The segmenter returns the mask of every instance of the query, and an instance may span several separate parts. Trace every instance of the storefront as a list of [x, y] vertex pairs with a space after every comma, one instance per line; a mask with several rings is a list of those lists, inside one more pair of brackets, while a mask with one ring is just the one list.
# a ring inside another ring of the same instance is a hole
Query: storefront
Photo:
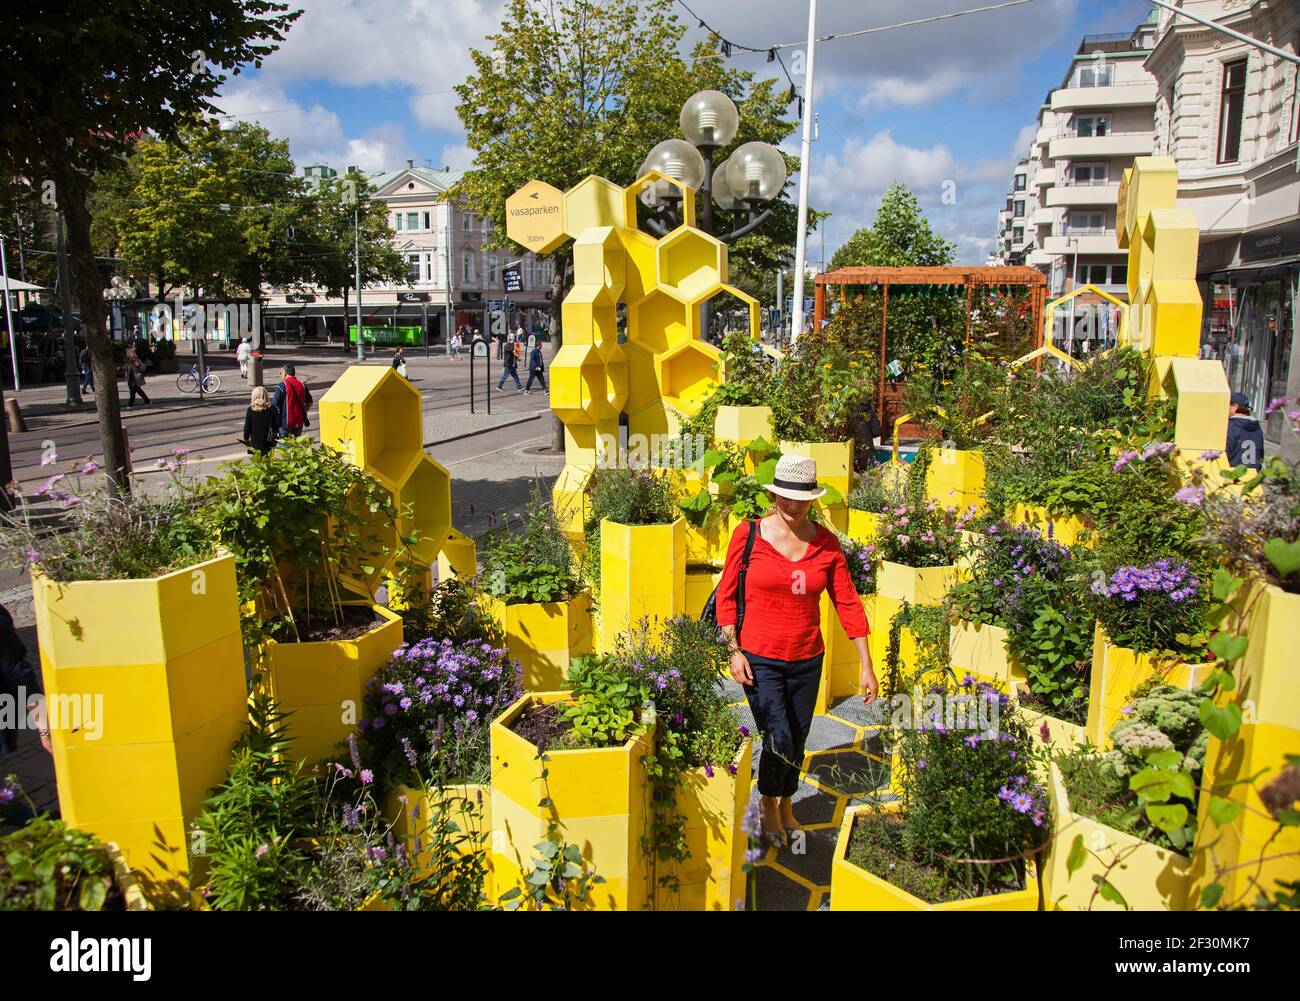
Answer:
[[[1244, 235], [1238, 242], [1229, 265], [1202, 275], [1200, 284], [1204, 307], [1200, 356], [1222, 361], [1231, 390], [1245, 393], [1252, 401], [1254, 413], [1264, 420], [1266, 441], [1280, 445], [1285, 423], [1280, 412], [1265, 420], [1262, 416], [1271, 399], [1287, 395], [1296, 322], [1296, 299], [1300, 289], [1300, 219]], [[1225, 247], [1209, 248], [1224, 256]]]

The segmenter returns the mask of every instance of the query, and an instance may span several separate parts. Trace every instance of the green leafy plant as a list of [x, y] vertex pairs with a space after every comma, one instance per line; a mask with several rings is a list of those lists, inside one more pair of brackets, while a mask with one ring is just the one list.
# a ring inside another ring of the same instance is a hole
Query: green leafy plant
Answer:
[[570, 545], [540, 484], [534, 483], [531, 497], [513, 532], [509, 519], [500, 528], [489, 531], [479, 539], [481, 558], [480, 583], [484, 591], [508, 605], [523, 603], [546, 603], [570, 600], [581, 590]]
[[[62, 821], [42, 814], [15, 831], [0, 837], [0, 911], [109, 911], [126, 909], [125, 897], [118, 884], [114, 865], [108, 847], [91, 835], [68, 826]], [[2, 789], [12, 792], [18, 788], [15, 778], [10, 775]]]
[[948, 380], [925, 368], [915, 368], [904, 389], [903, 407], [913, 420], [933, 431], [946, 447], [965, 450], [980, 447], [996, 430], [995, 419], [1003, 396], [1007, 368], [985, 359], [975, 350], [966, 350], [960, 366]]

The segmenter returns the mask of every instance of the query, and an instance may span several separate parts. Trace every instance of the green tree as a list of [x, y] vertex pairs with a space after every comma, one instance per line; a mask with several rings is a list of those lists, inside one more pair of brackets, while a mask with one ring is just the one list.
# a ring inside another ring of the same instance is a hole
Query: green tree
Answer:
[[96, 174], [112, 167], [140, 135], [151, 133], [164, 140], [174, 140], [184, 123], [219, 111], [214, 100], [228, 76], [248, 63], [258, 67], [301, 13], [283, 4], [261, 0], [33, 0], [0, 12], [0, 59], [7, 68], [4, 115], [0, 117], [0, 174], [29, 178], [47, 204], [57, 204], [66, 219], [70, 276], [92, 353], [105, 464], [118, 490], [128, 491], [115, 372], [105, 320], [104, 286], [96, 263], [91, 230], [90, 199]]
[[955, 259], [955, 245], [932, 230], [914, 194], [902, 183], [895, 181], [887, 189], [872, 226], [860, 229], [832, 256], [830, 270], [846, 267], [922, 267], [951, 265]]

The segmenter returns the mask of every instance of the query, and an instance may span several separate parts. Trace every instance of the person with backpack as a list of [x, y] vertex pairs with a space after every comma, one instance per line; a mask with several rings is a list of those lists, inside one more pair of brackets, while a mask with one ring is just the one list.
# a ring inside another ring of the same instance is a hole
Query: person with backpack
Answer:
[[535, 342], [529, 354], [529, 378], [524, 391], [526, 395], [531, 395], [531, 389], [534, 379], [539, 380], [543, 392], [549, 392], [544, 375], [544, 359], [540, 344]]
[[310, 392], [304, 384], [296, 378], [296, 369], [292, 363], [286, 363], [281, 369], [282, 382], [276, 387], [272, 403], [281, 417], [280, 438], [301, 436], [304, 427], [309, 426], [308, 412], [312, 404], [312, 398]]
[[1229, 464], [1234, 467], [1244, 466], [1257, 472], [1262, 469], [1264, 454], [1264, 439], [1261, 425], [1251, 414], [1251, 399], [1243, 392], [1232, 392], [1230, 401], [1225, 450]]
[[518, 392], [522, 392], [524, 387], [519, 378], [518, 371], [518, 364], [519, 360], [512, 346], [508, 345], [504, 353], [504, 367], [497, 386], [497, 391], [502, 391], [506, 378], [513, 378]]
[[865, 704], [874, 701], [879, 688], [867, 642], [869, 627], [849, 571], [847, 560], [834, 532], [807, 519], [812, 502], [827, 492], [818, 487], [815, 459], [787, 454], [778, 461], [772, 483], [765, 488], [774, 495], [774, 506], [765, 517], [738, 525], [730, 541], [722, 576], [715, 594], [716, 621], [730, 645], [732, 677], [741, 684], [759, 729], [764, 735], [758, 778], [763, 835], [767, 843], [779, 849], [788, 847], [790, 834], [801, 830], [791, 802], [797, 788], [820, 683], [825, 647], [820, 627], [820, 599], [826, 591], [848, 638], [855, 644], [860, 664], [859, 687]]

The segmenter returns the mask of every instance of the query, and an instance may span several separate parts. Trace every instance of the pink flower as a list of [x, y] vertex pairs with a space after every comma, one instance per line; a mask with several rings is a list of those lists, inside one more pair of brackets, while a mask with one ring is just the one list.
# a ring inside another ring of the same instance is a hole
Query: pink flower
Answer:
[[263, 842], [255, 851], [255, 857], [259, 859], [263, 858], [269, 851], [269, 845]]
[[1272, 399], [1265, 410], [1265, 416], [1269, 416], [1281, 409], [1291, 402], [1290, 397], [1284, 396]]
[[1192, 485], [1181, 487], [1175, 494], [1175, 500], [1193, 507], [1200, 507], [1205, 499], [1205, 492], [1202, 488]]
[[1202, 462], [1216, 461], [1224, 454], [1221, 450], [1208, 450], [1200, 455], [1197, 461]]
[[911, 536], [904, 534], [897, 536], [897, 540], [901, 545], [905, 546], [909, 544], [911, 540]]
[[101, 467], [92, 459], [88, 458], [84, 464], [80, 467], [79, 472], [82, 475], [92, 475], [98, 471]]
[[360, 772], [360, 779], [363, 785], [369, 785], [373, 783], [374, 779], [373, 771], [369, 769], [362, 769]]

